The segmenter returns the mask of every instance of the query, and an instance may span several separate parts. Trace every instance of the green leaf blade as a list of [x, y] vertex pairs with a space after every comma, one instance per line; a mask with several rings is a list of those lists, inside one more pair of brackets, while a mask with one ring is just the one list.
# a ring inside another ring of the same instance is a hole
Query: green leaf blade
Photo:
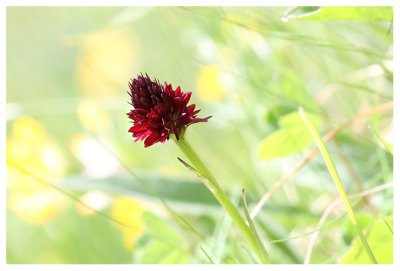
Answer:
[[286, 22], [293, 19], [312, 20], [369, 20], [367, 21], [376, 20], [389, 21], [393, 20], [393, 11], [392, 7], [377, 7], [359, 6], [357, 7], [320, 7], [322, 8], [314, 7], [297, 7], [288, 9], [282, 16], [282, 21]]

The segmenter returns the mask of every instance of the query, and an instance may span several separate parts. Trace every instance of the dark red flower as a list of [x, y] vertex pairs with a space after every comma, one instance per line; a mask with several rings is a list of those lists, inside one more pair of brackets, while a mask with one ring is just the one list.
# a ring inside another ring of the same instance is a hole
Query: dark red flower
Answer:
[[195, 118], [200, 111], [195, 109], [195, 104], [187, 105], [191, 96], [191, 92], [182, 92], [179, 86], [174, 90], [170, 84], [165, 83], [162, 86], [158, 80], [151, 80], [148, 75], [144, 76], [141, 74], [129, 82], [130, 91], [128, 92], [131, 97], [131, 104], [134, 108], [127, 114], [133, 122], [133, 126], [129, 130], [136, 141], [140, 140], [144, 140], [144, 146], [148, 147], [158, 142], [164, 142], [169, 139], [169, 135], [173, 132], [176, 138], [179, 140], [179, 135], [185, 128], [191, 124], [199, 122], [206, 122], [211, 117], [203, 118]]

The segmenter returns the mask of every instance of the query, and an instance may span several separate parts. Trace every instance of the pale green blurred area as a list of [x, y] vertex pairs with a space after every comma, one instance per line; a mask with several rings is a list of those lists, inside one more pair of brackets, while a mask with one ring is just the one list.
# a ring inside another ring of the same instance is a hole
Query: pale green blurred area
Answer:
[[[8, 208], [7, 217], [7, 263], [209, 263], [201, 248], [217, 263], [253, 263], [238, 232], [198, 181], [175, 157], [182, 157], [172, 141], [145, 149], [142, 142], [134, 143], [128, 131], [130, 124], [126, 114], [130, 109], [127, 82], [141, 72], [193, 93], [191, 101], [201, 108], [200, 117], [213, 116], [208, 122], [189, 126], [186, 135], [229, 195], [238, 203], [242, 187], [246, 190], [250, 209], [282, 175], [287, 174], [309, 150], [312, 142], [298, 147], [288, 138], [284, 144], [267, 145], [265, 153], [279, 153], [265, 161], [259, 155], [263, 140], [281, 128], [279, 124], [283, 117], [301, 107], [321, 119], [320, 132], [325, 133], [361, 112], [393, 101], [392, 33], [390, 20], [290, 20], [284, 23], [280, 18], [287, 8], [197, 8], [191, 7], [125, 8], [7, 7], [7, 159], [12, 162], [7, 169]], [[255, 220], [273, 263], [303, 263], [310, 235], [325, 209], [338, 195], [320, 156], [316, 156], [270, 199]], [[369, 124], [388, 141], [392, 142], [392, 111], [388, 110], [356, 121], [337, 136], [328, 146], [349, 194], [392, 182], [392, 158], [369, 129]], [[327, 227], [322, 229], [311, 259], [311, 263], [337, 263], [350, 248], [354, 236], [342, 209], [338, 208], [331, 216]], [[376, 217], [389, 217], [392, 213], [392, 189], [387, 189], [369, 197], [369, 207], [364, 201], [354, 200], [355, 211], [362, 216], [366, 229], [371, 229]], [[16, 169], [15, 164], [73, 194], [76, 198], [69, 197]], [[186, 219], [192, 228], [183, 225], [161, 202], [159, 196], [164, 198], [175, 212]], [[137, 174], [157, 192], [158, 196], [148, 192], [136, 177], [129, 175], [127, 168]], [[390, 237], [374, 232], [374, 242], [379, 250], [381, 238], [387, 242]], [[100, 215], [80, 205], [75, 198], [109, 216]], [[300, 235], [297, 239], [274, 243], [269, 241]], [[131, 226], [123, 227], [113, 222], [110, 217]], [[382, 261], [392, 262], [389, 251]]]

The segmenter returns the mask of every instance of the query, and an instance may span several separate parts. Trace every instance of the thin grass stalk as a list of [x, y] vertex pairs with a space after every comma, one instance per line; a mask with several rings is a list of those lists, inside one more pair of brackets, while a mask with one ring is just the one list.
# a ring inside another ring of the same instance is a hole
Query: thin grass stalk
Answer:
[[302, 108], [299, 109], [299, 114], [304, 123], [314, 139], [322, 155], [329, 172], [333, 180], [345, 206], [350, 220], [353, 225], [362, 244], [372, 264], [378, 264], [374, 254], [369, 245], [356, 218], [341, 181], [329, 152], [326, 147], [326, 146], [318, 132], [314, 126], [311, 122], [307, 117]]

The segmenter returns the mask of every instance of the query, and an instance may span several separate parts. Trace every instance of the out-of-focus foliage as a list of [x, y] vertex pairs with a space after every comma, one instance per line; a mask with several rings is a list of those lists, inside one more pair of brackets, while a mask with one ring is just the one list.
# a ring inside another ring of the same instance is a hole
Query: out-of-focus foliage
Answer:
[[[278, 124], [280, 128], [271, 134], [262, 141], [259, 146], [258, 155], [260, 159], [270, 159], [284, 157], [304, 150], [311, 145], [313, 141], [312, 136], [308, 133], [305, 125], [304, 125], [296, 112], [281, 116], [278, 121]], [[321, 125], [321, 117], [317, 115], [310, 115], [309, 117], [316, 127]]]
[[193, 92], [192, 100], [201, 111], [198, 116], [213, 116], [208, 122], [189, 126], [185, 135], [240, 210], [240, 192], [244, 187], [250, 214], [258, 201], [284, 176], [306, 158], [305, 165], [276, 190], [254, 219], [254, 225], [267, 250], [272, 263], [303, 263], [315, 231], [320, 232], [308, 260], [312, 263], [357, 263], [367, 261], [340, 203], [333, 209], [323, 225], [319, 226], [321, 217], [338, 195], [320, 155], [308, 156], [314, 144], [302, 122], [298, 119], [297, 110], [302, 106], [322, 135], [339, 129], [327, 145], [348, 194], [371, 191], [365, 199], [352, 200], [353, 208], [380, 263], [392, 263], [391, 215], [393, 211], [392, 190], [388, 188], [393, 178], [393, 156], [382, 146], [392, 146], [393, 64], [392, 8], [387, 7], [280, 7], [8, 7], [7, 15], [7, 263], [210, 263], [254, 263], [255, 259], [237, 230], [209, 192], [175, 157], [183, 157], [171, 141], [144, 149], [141, 142], [134, 143], [128, 131], [130, 124], [126, 114], [130, 109], [127, 82], [141, 72]]
[[[393, 263], [393, 233], [391, 229], [393, 228], [393, 219], [391, 218], [385, 221], [383, 217], [373, 223], [369, 221], [372, 225], [370, 229], [367, 229], [369, 233], [368, 238], [371, 248], [375, 252], [375, 256], [376, 256], [379, 263], [385, 264], [389, 264]], [[351, 263], [356, 264], [368, 264], [369, 262], [368, 256], [362, 248], [361, 243], [358, 239], [354, 239], [350, 249], [343, 257], [339, 262], [347, 264]]]
[[190, 256], [188, 246], [183, 237], [178, 231], [152, 213], [144, 213], [144, 222], [146, 227], [147, 235], [143, 237], [140, 243], [141, 247], [137, 252], [135, 256], [137, 262], [148, 264], [172, 264], [187, 263]]

